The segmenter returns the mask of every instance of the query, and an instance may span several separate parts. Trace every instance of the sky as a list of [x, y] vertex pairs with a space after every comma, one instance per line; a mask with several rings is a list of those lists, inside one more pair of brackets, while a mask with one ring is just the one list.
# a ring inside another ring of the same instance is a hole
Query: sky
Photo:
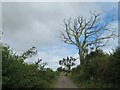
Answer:
[[119, 2], [119, 0], [1, 0], [1, 2]]
[[[47, 67], [49, 67], [55, 70], [55, 69], [59, 67], [59, 60], [60, 60], [67, 57], [68, 56], [78, 57], [78, 55], [77, 48], [73, 46], [65, 44], [62, 40], [61, 36], [60, 31], [63, 31], [65, 29], [63, 21], [64, 19], [75, 18], [82, 15], [83, 16], [87, 18], [90, 16], [90, 11], [95, 11], [103, 13], [102, 15], [103, 19], [103, 22], [105, 22], [111, 18], [114, 15], [116, 19], [108, 26], [112, 27], [116, 27], [116, 34], [118, 34], [117, 28], [118, 26], [117, 18], [118, 16], [117, 12], [118, 10], [117, 2], [98, 2], [70, 2], [30, 2], [18, 2], [20, 3], [14, 2], [5, 2], [7, 3], [2, 3], [2, 30], [4, 34], [2, 39], [3, 43], [10, 45], [15, 52], [19, 54], [29, 49], [30, 47], [34, 46], [38, 49], [38, 54], [26, 60], [27, 63], [31, 63], [35, 62], [38, 58], [42, 58], [43, 62], [47, 62], [48, 63]], [[117, 38], [114, 40], [110, 40], [107, 47], [102, 48], [106, 52], [110, 51], [118, 45], [118, 40]], [[79, 60], [77, 60], [75, 65], [79, 65]], [[104, 33], [105, 36], [109, 33]]]

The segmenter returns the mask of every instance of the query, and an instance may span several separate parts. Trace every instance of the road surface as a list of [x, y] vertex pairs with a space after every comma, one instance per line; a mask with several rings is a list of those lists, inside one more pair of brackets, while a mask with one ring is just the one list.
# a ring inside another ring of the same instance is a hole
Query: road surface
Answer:
[[77, 86], [75, 86], [71, 80], [67, 77], [63, 74], [65, 73], [61, 73], [60, 76], [57, 81], [55, 88], [77, 88]]

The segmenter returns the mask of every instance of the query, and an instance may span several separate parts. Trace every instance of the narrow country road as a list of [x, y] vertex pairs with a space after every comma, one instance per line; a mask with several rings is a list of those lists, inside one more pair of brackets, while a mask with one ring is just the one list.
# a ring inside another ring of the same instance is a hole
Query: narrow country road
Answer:
[[76, 88], [78, 87], [73, 84], [73, 83], [69, 78], [64, 75], [64, 73], [61, 73], [59, 78], [58, 79], [58, 80], [56, 84], [55, 88]]

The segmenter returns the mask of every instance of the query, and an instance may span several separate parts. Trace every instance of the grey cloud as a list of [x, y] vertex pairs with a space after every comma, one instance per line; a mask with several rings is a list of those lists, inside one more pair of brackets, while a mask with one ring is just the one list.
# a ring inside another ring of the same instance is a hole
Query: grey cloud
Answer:
[[95, 9], [99, 8], [93, 3], [90, 3], [91, 5], [89, 8], [87, 7], [89, 3], [7, 3], [3, 3], [3, 7], [2, 11], [3, 17], [3, 30], [4, 34], [3, 39], [4, 42], [10, 44], [14, 49], [19, 50], [24, 50], [31, 46], [35, 46], [41, 47], [55, 44], [59, 42], [59, 38], [58, 38], [60, 33], [58, 32], [61, 30], [63, 30], [63, 26], [62, 26], [64, 18], [75, 17], [83, 14], [87, 16], [88, 16], [87, 14], [89, 13], [90, 9]]
[[[33, 46], [35, 46], [39, 49], [40, 48], [55, 47], [50, 53], [50, 55], [46, 59], [47, 52], [44, 52], [38, 51], [42, 54], [38, 56], [42, 58], [45, 58], [48, 62], [50, 58], [52, 60], [50, 65], [52, 66], [52, 62], [57, 62], [54, 60], [58, 59], [62, 59], [61, 58], [67, 55], [71, 55], [72, 51], [67, 50], [59, 48], [61, 47], [61, 38], [59, 38], [60, 34], [60, 31], [64, 29], [63, 22], [64, 19], [67, 18], [74, 18], [78, 16], [82, 15], [86, 17], [89, 17], [89, 12], [92, 11], [97, 11], [101, 12], [103, 8], [98, 5], [100, 4], [94, 3], [51, 3], [41, 3], [43, 2], [37, 3], [38, 2], [34, 3], [3, 3], [2, 8], [2, 21], [3, 37], [3, 42], [9, 44], [15, 51], [20, 53], [28, 49]], [[62, 54], [60, 54], [62, 49]], [[56, 57], [53, 56], [57, 55], [56, 56]], [[37, 55], [36, 59], [38, 57]], [[58, 52], [58, 56], [57, 54]]]

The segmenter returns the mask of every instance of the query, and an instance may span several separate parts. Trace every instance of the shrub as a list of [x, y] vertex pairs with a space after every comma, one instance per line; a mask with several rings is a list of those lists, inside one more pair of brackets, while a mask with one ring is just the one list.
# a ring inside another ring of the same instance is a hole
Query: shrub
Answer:
[[[11, 49], [7, 45], [3, 45], [2, 52], [2, 74], [3, 84], [2, 82], [3, 89], [8, 88], [35, 88], [33, 89], [38, 88], [50, 88], [52, 84], [56, 77], [56, 72], [55, 72], [48, 68], [47, 69], [42, 67], [42, 69], [40, 69], [40, 62], [36, 64], [37, 63], [33, 64], [35, 63], [31, 64], [28, 64], [24, 62], [24, 58], [27, 58], [29, 55], [28, 51], [26, 55], [24, 52], [24, 57], [20, 56], [15, 53], [13, 53]], [[32, 50], [31, 48], [29, 51], [31, 56]]]
[[93, 52], [92, 52], [86, 56], [85, 60], [85, 64], [83, 64], [72, 70], [72, 76], [71, 76], [74, 81], [81, 87], [92, 88], [98, 87], [100, 88], [104, 88], [119, 87], [120, 85], [120, 59], [119, 61], [120, 55], [120, 50], [118, 47], [111, 55], [105, 54], [100, 50]]

